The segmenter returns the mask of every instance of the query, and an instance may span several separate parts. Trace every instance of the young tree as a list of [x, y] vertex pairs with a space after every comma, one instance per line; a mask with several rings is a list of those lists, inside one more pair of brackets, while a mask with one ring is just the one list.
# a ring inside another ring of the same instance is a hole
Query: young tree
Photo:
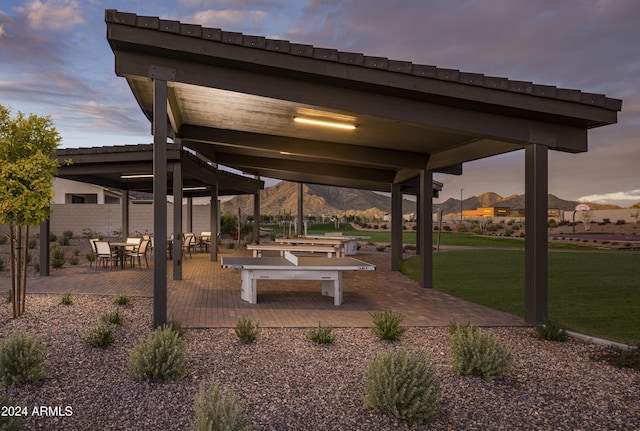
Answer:
[[[19, 316], [25, 311], [26, 279], [28, 260], [28, 248], [29, 226], [36, 226], [48, 218], [53, 194], [52, 179], [57, 173], [56, 149], [61, 139], [49, 117], [40, 117], [34, 114], [27, 116], [20, 112], [13, 118], [9, 109], [0, 104], [0, 223], [9, 225], [11, 283], [13, 306], [13, 319]], [[41, 247], [48, 247], [48, 244], [41, 244]]]

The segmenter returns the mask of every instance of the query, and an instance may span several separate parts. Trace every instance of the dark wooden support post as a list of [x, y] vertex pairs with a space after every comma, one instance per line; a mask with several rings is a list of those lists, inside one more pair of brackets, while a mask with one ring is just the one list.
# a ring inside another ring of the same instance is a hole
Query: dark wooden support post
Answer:
[[254, 217], [254, 222], [253, 231], [254, 243], [259, 244], [260, 242], [260, 223], [261, 219], [260, 206], [260, 190], [257, 190], [254, 194], [254, 211], [253, 209]]
[[50, 240], [50, 219], [48, 218], [40, 224], [40, 231], [39, 235], [40, 247], [39, 260], [40, 276], [50, 276], [50, 246], [49, 248]]
[[403, 244], [402, 227], [403, 223], [402, 216], [402, 190], [400, 184], [392, 184], [391, 203], [391, 271], [399, 271], [402, 258]]
[[298, 236], [302, 236], [304, 233], [303, 226], [304, 228], [303, 219], [304, 221], [303, 206], [303, 183], [298, 183], [298, 211], [297, 230]]
[[194, 233], [193, 230], [193, 199], [192, 197], [188, 197], [186, 201], [186, 232]]
[[532, 144], [525, 148], [525, 322], [532, 324], [544, 322], [547, 318], [548, 264], [547, 214], [548, 210], [548, 148], [543, 145]]
[[182, 208], [183, 195], [182, 186], [182, 169], [181, 162], [173, 162], [173, 175], [172, 179], [174, 204], [173, 233], [173, 247], [172, 251], [173, 261], [173, 280], [182, 280], [182, 229], [183, 221], [182, 217], [183, 213]]
[[168, 88], [167, 81], [175, 79], [175, 70], [154, 66], [150, 66], [149, 75], [153, 80], [153, 119], [152, 130], [154, 139], [153, 162], [153, 170], [154, 174], [153, 185], [154, 215], [153, 219], [154, 233], [154, 244], [157, 250], [154, 254], [153, 295], [153, 327], [159, 327], [167, 322], [167, 308], [168, 304], [167, 285], [167, 259], [166, 255], [167, 245], [167, 138], [168, 134], [167, 117], [167, 100]]
[[418, 235], [421, 246], [420, 259], [420, 273], [421, 277], [420, 282], [422, 288], [433, 288], [433, 256], [432, 237], [433, 183], [433, 171], [421, 170], [420, 177], [420, 198], [419, 196], [420, 207]]
[[421, 206], [420, 194], [419, 192], [416, 196], [416, 218], [415, 216], [416, 223], [415, 227], [416, 227], [415, 231], [416, 235], [416, 254], [419, 255], [421, 254], [421, 250], [420, 229], [420, 224], [419, 222], [422, 211]]
[[210, 219], [211, 238], [210, 257], [210, 261], [217, 261], [218, 257], [218, 248], [217, 244], [219, 232], [219, 219], [218, 196], [218, 190], [217, 185], [211, 188], [211, 196]]
[[129, 190], [122, 190], [121, 204], [122, 216], [122, 228], [121, 233], [123, 240], [130, 236], [129, 233]]

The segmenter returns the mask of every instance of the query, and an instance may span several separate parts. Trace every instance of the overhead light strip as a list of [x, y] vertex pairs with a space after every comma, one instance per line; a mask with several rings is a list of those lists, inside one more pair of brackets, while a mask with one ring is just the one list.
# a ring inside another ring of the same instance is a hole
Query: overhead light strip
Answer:
[[149, 178], [153, 178], [154, 175], [151, 173], [138, 173], [136, 174], [124, 174], [120, 175], [121, 180], [122, 179], [132, 179]]
[[348, 130], [356, 130], [356, 125], [345, 123], [341, 123], [314, 119], [302, 117], [294, 117], [293, 119], [295, 122], [307, 124], [336, 128]]

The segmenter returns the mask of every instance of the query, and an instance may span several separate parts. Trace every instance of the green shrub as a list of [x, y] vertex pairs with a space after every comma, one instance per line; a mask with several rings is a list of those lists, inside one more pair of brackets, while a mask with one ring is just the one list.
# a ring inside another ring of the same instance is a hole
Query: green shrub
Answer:
[[94, 253], [90, 252], [85, 255], [86, 260], [91, 264], [96, 261], [97, 257], [96, 256]]
[[562, 328], [555, 322], [548, 320], [543, 323], [537, 324], [534, 329], [534, 336], [539, 339], [554, 341], [566, 341], [568, 336], [566, 330]]
[[[3, 414], [0, 415], [0, 431], [18, 431], [20, 427], [21, 416], [4, 415], [5, 410], [3, 409], [8, 408], [17, 407], [15, 403], [11, 401], [11, 400], [8, 394], [2, 394], [0, 397], [0, 409], [2, 410]], [[26, 409], [26, 407], [19, 407], [22, 408]]]
[[71, 305], [73, 302], [73, 296], [71, 293], [67, 292], [61, 295], [60, 300], [61, 304], [67, 305]]
[[180, 322], [174, 319], [167, 323], [169, 328], [173, 331], [177, 333], [180, 338], [183, 338], [186, 333], [186, 329], [182, 326]]
[[259, 335], [260, 331], [258, 323], [254, 323], [248, 318], [240, 318], [235, 328], [235, 333], [239, 339], [243, 343], [252, 343], [256, 341]]
[[49, 240], [51, 242], [56, 242], [58, 238], [56, 234], [54, 233], [50, 233]]
[[395, 351], [391, 349], [379, 355], [368, 363], [364, 373], [364, 381], [366, 389], [365, 404], [368, 407], [381, 410], [395, 417], [415, 423], [420, 423], [434, 419], [438, 415], [440, 408], [440, 385], [433, 367], [422, 357], [418, 354], [407, 351]]
[[453, 323], [449, 325], [450, 343], [450, 366], [455, 375], [475, 375], [480, 376], [487, 380], [492, 380], [500, 377], [511, 366], [512, 356], [510, 349], [503, 347], [495, 337], [479, 328], [469, 324], [463, 325]]
[[127, 295], [121, 294], [119, 294], [114, 297], [112, 302], [116, 305], [122, 306], [127, 305], [130, 303], [130, 299]]
[[66, 262], [65, 254], [63, 250], [59, 247], [54, 245], [51, 249], [51, 266], [54, 268], [61, 268]]
[[4, 260], [0, 257], [0, 271], [3, 271], [5, 266]]
[[113, 332], [113, 327], [111, 324], [104, 322], [99, 322], [96, 326], [84, 334], [84, 341], [88, 344], [94, 347], [99, 347], [104, 348], [112, 344], [115, 340], [115, 336]]
[[372, 331], [379, 339], [392, 341], [396, 340], [402, 336], [406, 330], [406, 328], [399, 326], [405, 317], [402, 314], [394, 312], [390, 310], [385, 310], [381, 312], [375, 312], [369, 313], [373, 321]]
[[66, 246], [70, 245], [70, 239], [69, 237], [62, 235], [58, 240], [59, 245], [62, 246]]
[[76, 257], [79, 256], [80, 252], [80, 249], [76, 247], [75, 246], [72, 250], [72, 256]]
[[376, 246], [376, 251], [383, 252], [386, 250], [386, 246], [382, 245], [378, 246]]
[[29, 237], [27, 245], [28, 249], [35, 249], [37, 245], [37, 239], [34, 237]]
[[29, 335], [19, 333], [15, 333], [8, 336], [0, 345], [0, 382], [9, 385], [37, 381], [46, 378], [46, 373], [44, 369], [44, 359], [45, 349], [38, 339]]
[[184, 367], [185, 347], [184, 340], [166, 324], [152, 332], [145, 340], [141, 340], [133, 349], [129, 360], [129, 367], [130, 375], [136, 380], [154, 381], [159, 380], [177, 380], [185, 375]]
[[213, 380], [207, 390], [204, 382], [202, 382], [194, 402], [195, 422], [193, 428], [194, 431], [240, 431], [254, 429], [244, 418], [242, 409], [233, 393], [221, 390]]
[[331, 330], [334, 329], [330, 326], [322, 326], [320, 323], [317, 328], [310, 329], [307, 333], [307, 338], [312, 341], [318, 344], [333, 344], [335, 340], [335, 337]]
[[457, 232], [461, 232], [461, 233], [469, 231], [468, 230], [468, 228], [463, 224], [459, 224], [456, 229]]
[[64, 232], [63, 230], [62, 236], [67, 238], [72, 239], [73, 237], [73, 232], [70, 230], [65, 230]]
[[100, 321], [107, 324], [114, 325], [122, 325], [124, 322], [124, 317], [121, 313], [119, 307], [114, 310], [108, 311], [103, 312], [100, 317]]
[[2, 245], [6, 244], [8, 240], [8, 236], [5, 234], [0, 234], [0, 245]]
[[70, 266], [71, 265], [78, 265], [79, 263], [79, 258], [75, 256], [74, 256], [69, 259]]

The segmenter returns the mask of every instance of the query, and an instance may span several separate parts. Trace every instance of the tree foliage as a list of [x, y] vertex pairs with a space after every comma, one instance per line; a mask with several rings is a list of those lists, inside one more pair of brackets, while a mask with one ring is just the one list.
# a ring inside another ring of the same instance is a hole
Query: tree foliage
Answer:
[[53, 195], [52, 178], [56, 175], [58, 165], [56, 155], [56, 149], [61, 139], [50, 117], [41, 117], [34, 114], [26, 115], [19, 112], [13, 118], [9, 109], [0, 104], [0, 223], [9, 225], [10, 249], [10, 265], [12, 277], [13, 309], [13, 317], [19, 316], [24, 310], [27, 264], [27, 246], [29, 226], [36, 226], [48, 218]]

